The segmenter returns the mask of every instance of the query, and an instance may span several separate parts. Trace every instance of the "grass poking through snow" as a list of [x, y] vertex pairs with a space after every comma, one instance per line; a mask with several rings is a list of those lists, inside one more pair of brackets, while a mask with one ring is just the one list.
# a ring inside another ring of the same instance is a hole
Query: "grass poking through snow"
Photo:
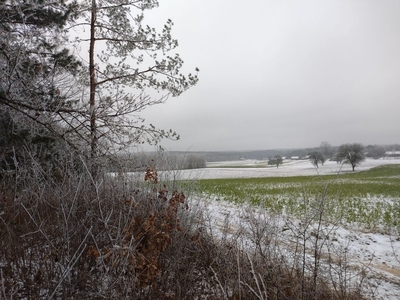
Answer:
[[342, 225], [353, 226], [366, 230], [387, 230], [394, 226], [400, 228], [400, 165], [389, 165], [378, 167], [362, 172], [333, 175], [261, 178], [219, 179], [199, 180], [199, 190], [205, 195], [238, 203], [247, 202], [265, 207], [270, 212], [288, 214], [301, 217], [308, 202], [313, 201], [324, 193], [329, 200], [327, 204], [327, 221], [341, 219]]

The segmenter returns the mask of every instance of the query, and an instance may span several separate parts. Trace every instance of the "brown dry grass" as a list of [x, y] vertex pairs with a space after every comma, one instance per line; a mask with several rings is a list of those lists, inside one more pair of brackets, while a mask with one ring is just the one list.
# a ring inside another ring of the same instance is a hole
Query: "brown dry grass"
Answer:
[[86, 172], [70, 166], [61, 171], [62, 176], [55, 180], [40, 175], [40, 170], [17, 171], [2, 178], [0, 189], [0, 273], [1, 279], [0, 294], [2, 299], [229, 299], [362, 299], [358, 291], [350, 291], [342, 298], [331, 289], [331, 284], [322, 277], [317, 279], [316, 288], [312, 277], [302, 276], [301, 266], [290, 263], [281, 255], [268, 230], [255, 240], [254, 251], [242, 245], [239, 238], [216, 240], [202, 212], [188, 207], [185, 194], [167, 183], [159, 183], [156, 169], [148, 169], [144, 183], [130, 181], [124, 178], [105, 178], [98, 184], [94, 183]]

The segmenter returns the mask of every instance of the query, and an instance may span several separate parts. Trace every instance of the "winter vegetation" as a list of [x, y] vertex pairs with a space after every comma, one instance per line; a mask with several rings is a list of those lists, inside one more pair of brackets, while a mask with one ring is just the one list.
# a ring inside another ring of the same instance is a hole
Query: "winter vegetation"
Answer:
[[346, 163], [351, 165], [354, 172], [355, 168], [355, 167], [365, 160], [365, 153], [363, 145], [362, 145], [358, 143], [353, 143], [355, 144], [345, 144], [340, 146], [337, 152], [336, 157], [337, 161], [340, 162]]
[[314, 151], [310, 153], [309, 158], [311, 163], [317, 168], [318, 168], [319, 164], [323, 165], [325, 163], [326, 159], [326, 158], [321, 152], [317, 151]]
[[[362, 295], [372, 299], [397, 299], [400, 290], [399, 279], [400, 262], [398, 252], [400, 248], [399, 235], [399, 192], [400, 160], [367, 160], [363, 165], [363, 171], [354, 174], [351, 166], [342, 168], [335, 162], [330, 162], [321, 169], [314, 168], [314, 175], [305, 162], [288, 163], [282, 167], [286, 172], [275, 169], [266, 169], [260, 176], [260, 168], [247, 168], [257, 161], [241, 161], [246, 168], [220, 169], [215, 163], [212, 170], [204, 169], [206, 179], [199, 180], [199, 190], [207, 203], [215, 221], [214, 225], [231, 238], [237, 238], [235, 234], [251, 231], [248, 220], [255, 216], [265, 224], [273, 218], [274, 230], [270, 229], [279, 241], [278, 253], [285, 253], [286, 258], [291, 260], [301, 248], [307, 252], [307, 260], [318, 260], [317, 265], [330, 275], [331, 269], [345, 271], [341, 276], [353, 279], [347, 282], [362, 287]], [[331, 261], [332, 253], [345, 258], [346, 262], [344, 267], [341, 260]], [[320, 239], [320, 243], [315, 253], [316, 239]], [[305, 267], [312, 273], [315, 265]], [[305, 241], [300, 246], [301, 235]], [[253, 245], [248, 240], [245, 245]], [[241, 177], [235, 175], [241, 171]]]
[[283, 160], [281, 156], [279, 155], [275, 155], [274, 157], [269, 159], [268, 164], [269, 165], [276, 165], [277, 169], [283, 162]]
[[[364, 299], [396, 295], [399, 259], [397, 252], [399, 245], [399, 167], [395, 159], [385, 162], [390, 165], [362, 172], [367, 150], [361, 144], [347, 144], [337, 148], [324, 141], [319, 149], [275, 150], [256, 153], [263, 156], [259, 164], [243, 169], [243, 162], [224, 162], [225, 168], [210, 168], [206, 163], [210, 153], [142, 153], [132, 152], [133, 148], [142, 143], [158, 144], [161, 138], [180, 138], [174, 131], [159, 129], [140, 117], [140, 113], [147, 107], [163, 103], [170, 97], [178, 96], [198, 83], [197, 70], [183, 75], [183, 61], [175, 51], [178, 43], [172, 36], [172, 20], [159, 31], [145, 24], [146, 11], [158, 8], [156, 0], [92, 0], [88, 2], [60, 1], [1, 1], [0, 8], [0, 299], [335, 299]], [[375, 276], [372, 256], [356, 261], [350, 247], [353, 234], [346, 234], [350, 229], [368, 233], [379, 232], [390, 240], [383, 242], [393, 258], [384, 262], [390, 275]], [[214, 172], [214, 177], [221, 177], [221, 169], [241, 179], [201, 179], [202, 174]], [[292, 157], [305, 157], [314, 150], [330, 161], [312, 160], [313, 154], [301, 161]], [[313, 176], [299, 176], [290, 168], [302, 165]], [[245, 170], [257, 173], [257, 178], [246, 179]], [[235, 153], [213, 153], [217, 157], [233, 157]], [[382, 155], [382, 148], [374, 148], [374, 157]]]
[[325, 220], [338, 220], [339, 224], [366, 231], [374, 231], [390, 233], [393, 228], [400, 229], [400, 220], [399, 207], [400, 191], [399, 184], [400, 166], [396, 164], [382, 166], [358, 173], [342, 173], [320, 176], [316, 171], [314, 176], [295, 176], [296, 172], [293, 168], [292, 176], [278, 177], [248, 178], [204, 179], [199, 181], [199, 190], [204, 194], [222, 200], [228, 200], [238, 204], [248, 203], [262, 207], [274, 215], [290, 215], [300, 219], [309, 207], [304, 203], [317, 195], [325, 193], [324, 197], [329, 198], [325, 205]]

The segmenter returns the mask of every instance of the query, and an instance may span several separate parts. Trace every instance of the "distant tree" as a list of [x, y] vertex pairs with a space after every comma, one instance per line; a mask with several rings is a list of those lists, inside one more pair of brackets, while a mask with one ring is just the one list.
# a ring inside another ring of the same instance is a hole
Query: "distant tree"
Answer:
[[391, 151], [400, 151], [400, 144], [393, 144], [395, 145], [391, 145], [390, 148], [391, 149], [393, 150]]
[[275, 161], [273, 157], [270, 157], [268, 160], [268, 165], [275, 165]]
[[384, 156], [386, 151], [385, 147], [376, 145], [368, 145], [366, 151], [367, 152], [366, 156], [371, 157], [375, 159], [377, 159]]
[[319, 162], [322, 166], [326, 160], [326, 157], [319, 151], [314, 151], [309, 154], [309, 159], [313, 165], [317, 168], [318, 168]]
[[185, 163], [185, 168], [190, 169], [206, 168], [206, 162], [204, 158], [204, 157], [197, 155], [190, 155], [186, 158]]
[[283, 162], [283, 160], [281, 156], [280, 155], [276, 155], [272, 158], [269, 158], [268, 164], [271, 165], [276, 165], [277, 169]]
[[340, 146], [336, 155], [337, 161], [348, 164], [351, 164], [353, 172], [355, 169], [355, 167], [365, 160], [365, 156], [364, 147], [362, 144], [356, 143], [352, 143], [354, 144], [344, 144]]
[[321, 152], [324, 156], [326, 158], [331, 158], [334, 154], [334, 149], [332, 145], [328, 142], [326, 141], [322, 141], [319, 148], [319, 152]]

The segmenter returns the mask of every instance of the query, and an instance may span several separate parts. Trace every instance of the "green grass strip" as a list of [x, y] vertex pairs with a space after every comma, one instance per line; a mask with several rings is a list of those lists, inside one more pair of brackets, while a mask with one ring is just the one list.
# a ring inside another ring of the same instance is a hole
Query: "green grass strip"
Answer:
[[264, 207], [271, 212], [281, 214], [283, 213], [301, 217], [323, 203], [327, 222], [340, 219], [343, 225], [357, 226], [365, 229], [386, 230], [395, 226], [400, 227], [400, 165], [388, 165], [374, 168], [367, 171], [334, 175], [255, 178], [229, 179], [208, 179], [199, 181], [198, 191], [206, 196], [238, 203], [246, 202]]

